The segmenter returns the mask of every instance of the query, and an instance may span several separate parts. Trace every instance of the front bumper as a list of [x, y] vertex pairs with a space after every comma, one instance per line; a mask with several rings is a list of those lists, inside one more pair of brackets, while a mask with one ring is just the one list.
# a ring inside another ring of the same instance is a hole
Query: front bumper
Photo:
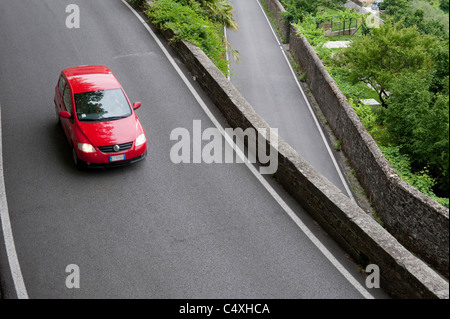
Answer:
[[98, 163], [86, 162], [80, 159], [79, 158], [79, 163], [81, 167], [88, 168], [109, 168], [120, 167], [139, 162], [145, 158], [147, 154], [146, 150], [142, 155], [129, 159], [128, 159], [121, 161], [110, 162]]
[[[134, 145], [129, 149], [125, 151], [115, 153], [107, 152], [102, 152], [99, 148], [95, 147], [97, 152], [91, 153], [87, 153], [77, 150], [77, 155], [80, 166], [91, 168], [101, 168], [118, 167], [130, 164], [135, 163], [142, 160], [146, 157], [147, 153], [147, 142], [137, 147]], [[125, 155], [125, 160], [114, 161], [110, 161], [110, 156], [116, 156], [119, 155]]]

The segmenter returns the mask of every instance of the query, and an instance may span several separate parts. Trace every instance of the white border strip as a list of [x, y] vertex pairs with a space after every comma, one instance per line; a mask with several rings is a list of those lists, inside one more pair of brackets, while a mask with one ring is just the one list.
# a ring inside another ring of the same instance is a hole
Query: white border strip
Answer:
[[355, 199], [345, 179], [329, 145], [324, 134], [322, 129], [312, 108], [307, 97], [306, 96], [298, 80], [294, 70], [276, 34], [264, 9], [259, 1], [260, 0], [255, 0], [258, 4], [265, 17], [268, 24], [281, 50], [286, 61], [300, 91], [305, 101], [312, 116], [320, 134], [329, 154], [338, 174], [349, 197], [354, 203], [356, 203]]
[[158, 38], [148, 25], [142, 18], [125, 0], [121, 0], [136, 16], [142, 23], [151, 35], [188, 88], [211, 121], [216, 126], [230, 146], [234, 148], [237, 154], [259, 181], [289, 216], [313, 243], [333, 265], [354, 287], [358, 292], [362, 294], [365, 299], [374, 299], [373, 295], [368, 292], [343, 266], [319, 240], [290, 208], [285, 202], [247, 159], [243, 151], [234, 143], [233, 138], [229, 136], [208, 108], [205, 103], [191, 84]]
[[[228, 52], [228, 48], [226, 48], [226, 50], [225, 57], [228, 64], [228, 70], [227, 79], [230, 80], [231, 78], [230, 61]], [[226, 42], [227, 40], [227, 29], [224, 25], [223, 30], [224, 28], [224, 36]]]
[[7, 204], [5, 184], [4, 183], [3, 167], [2, 152], [2, 141], [1, 118], [1, 104], [0, 106], [0, 215], [7, 256], [17, 296], [20, 299], [28, 299], [28, 294], [24, 282], [22, 274], [15, 247]]

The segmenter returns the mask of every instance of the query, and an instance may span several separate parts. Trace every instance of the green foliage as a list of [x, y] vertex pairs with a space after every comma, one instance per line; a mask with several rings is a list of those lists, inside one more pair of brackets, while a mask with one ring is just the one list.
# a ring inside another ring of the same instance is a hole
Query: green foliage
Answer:
[[361, 82], [354, 83], [351, 79], [347, 70], [340, 67], [331, 66], [327, 68], [330, 74], [333, 78], [343, 93], [347, 98], [352, 100], [357, 101], [364, 99], [378, 99], [376, 92], [369, 88], [365, 83]]
[[434, 181], [428, 174], [427, 170], [424, 169], [415, 174], [411, 172], [411, 167], [410, 160], [409, 156], [401, 153], [399, 147], [395, 146], [381, 146], [380, 149], [384, 155], [389, 161], [392, 166], [397, 173], [402, 179], [418, 189], [421, 192], [430, 196], [434, 196], [432, 189], [434, 185]]
[[415, 151], [414, 140], [414, 134], [428, 112], [434, 95], [428, 89], [429, 85], [422, 79], [413, 73], [406, 72], [397, 76], [391, 81], [390, 90], [391, 97], [388, 101], [388, 106], [385, 112], [383, 121], [387, 127], [391, 134], [391, 141], [396, 145], [403, 145], [402, 149], [410, 153]]
[[282, 5], [286, 10], [285, 16], [289, 21], [294, 22], [302, 22], [304, 17], [308, 15], [314, 15], [318, 12], [320, 8], [338, 8], [342, 9], [344, 4], [348, 1], [345, 0], [281, 0]]
[[430, 90], [435, 93], [443, 92], [448, 94], [448, 87], [449, 65], [449, 42], [440, 41], [440, 44], [432, 50], [431, 54], [432, 54], [431, 58], [434, 62], [434, 66], [431, 72], [431, 83]]
[[364, 126], [377, 143], [379, 145], [389, 145], [389, 133], [383, 125], [379, 115], [381, 110], [377, 107], [372, 106], [363, 104], [355, 104], [351, 98], [349, 102], [361, 120]]
[[430, 172], [438, 181], [438, 187], [441, 191], [448, 192], [449, 186], [449, 101], [448, 94], [435, 94], [431, 92], [426, 82], [412, 74], [405, 73], [395, 79], [392, 84], [391, 89], [392, 96], [388, 102], [388, 108], [383, 111], [382, 119], [389, 133], [391, 144], [398, 145], [402, 153], [411, 155], [413, 168], [428, 167]]
[[403, 26], [407, 27], [416, 26], [421, 33], [434, 35], [441, 39], [448, 41], [449, 33], [449, 23], [448, 10], [447, 14], [427, 1], [417, 0], [412, 0], [408, 1], [404, 0], [385, 0], [386, 8], [386, 12], [391, 19], [396, 22], [400, 22]]
[[[448, 198], [441, 198], [436, 196], [433, 189], [438, 182], [431, 173], [429, 168], [425, 166], [417, 166], [420, 168], [414, 168], [412, 163], [415, 162], [410, 158], [414, 158], [401, 150], [401, 146], [393, 146], [390, 142], [390, 135], [388, 131], [382, 124], [382, 120], [385, 110], [378, 107], [374, 107], [367, 105], [356, 105], [352, 99], [348, 100], [360, 118], [365, 127], [377, 143], [380, 149], [397, 173], [403, 180], [416, 188], [420, 191], [436, 200], [441, 204], [448, 207]], [[447, 127], [447, 131], [442, 132], [442, 136], [449, 132]], [[448, 166], [448, 156], [447, 158], [447, 168]], [[445, 161], [442, 161], [443, 165], [445, 165]]]
[[211, 21], [223, 25], [228, 28], [229, 28], [237, 31], [238, 27], [234, 19], [233, 12], [232, 14], [233, 8], [229, 0], [176, 0], [185, 5], [191, 5], [195, 2], [199, 4], [205, 11], [205, 13]]
[[129, 0], [127, 1], [131, 4], [139, 7], [143, 5], [145, 1], [146, 0]]
[[347, 48], [343, 51], [343, 57], [340, 61], [341, 65], [347, 68], [350, 77], [354, 83], [363, 82], [369, 85], [376, 90], [380, 101], [385, 108], [389, 93], [391, 81], [404, 72], [425, 74], [431, 70], [434, 65], [432, 59], [431, 51], [439, 45], [435, 38], [420, 34], [415, 27], [405, 28], [398, 24], [385, 23], [378, 28], [373, 29], [370, 36], [366, 37], [356, 37], [351, 46]]
[[385, 157], [386, 157], [400, 178], [417, 189], [421, 192], [431, 197], [442, 205], [448, 207], [449, 205], [449, 198], [442, 198], [438, 197], [434, 194], [432, 189], [436, 182], [429, 174], [428, 170], [425, 168], [421, 170], [416, 173], [412, 173], [410, 158], [406, 155], [401, 153], [399, 147], [395, 146], [380, 146], [380, 149]]
[[401, 17], [405, 16], [407, 11], [406, 10], [410, 7], [410, 3], [406, 0], [383, 0], [383, 4], [385, 8], [386, 14], [393, 16], [398, 17], [397, 21], [401, 19]]
[[449, 13], [449, 0], [440, 0], [439, 8], [443, 11]]
[[[379, 28], [370, 28], [362, 24], [362, 33], [367, 36], [355, 36], [351, 38], [352, 45], [344, 49], [327, 49], [322, 45], [330, 39], [323, 36], [323, 30], [318, 28], [319, 24], [329, 21], [331, 16], [349, 19], [345, 12], [316, 11], [312, 14], [299, 13], [301, 22], [296, 25], [299, 35], [306, 37], [318, 53], [325, 66], [360, 118], [363, 124], [375, 140], [400, 176], [407, 182], [448, 207], [449, 174], [449, 53], [448, 34], [440, 21], [429, 18], [440, 9], [433, 8], [429, 5], [418, 7], [413, 5], [417, 0], [384, 0], [396, 22], [387, 21]], [[384, 107], [374, 107], [353, 102], [375, 97]], [[437, 197], [434, 193], [447, 197], [443, 198]]]
[[[435, 21], [441, 23], [444, 27], [445, 32], [449, 33], [449, 19], [448, 10], [446, 14], [444, 11], [434, 6], [430, 3], [426, 1], [415, 0], [411, 0], [411, 5], [407, 12], [411, 15], [418, 11], [423, 12], [423, 22]], [[447, 5], [449, 1], [447, 0]]]
[[325, 36], [322, 28], [317, 28], [317, 24], [314, 16], [308, 15], [302, 18], [303, 23], [293, 24], [298, 29], [297, 34], [302, 37], [305, 37], [312, 46], [317, 47], [322, 46], [327, 40]]
[[281, 0], [282, 4], [286, 10], [285, 16], [288, 20], [292, 22], [303, 21], [304, 16], [315, 13], [320, 5], [320, 1], [308, 0]]
[[175, 34], [174, 40], [184, 39], [200, 47], [224, 74], [228, 74], [228, 61], [223, 58], [225, 51], [225, 46], [223, 38], [219, 31], [221, 26], [214, 23], [206, 17], [199, 3], [194, 2], [189, 5], [185, 5], [175, 0], [157, 0], [146, 12], [148, 18], [155, 24], [162, 29], [171, 29]]

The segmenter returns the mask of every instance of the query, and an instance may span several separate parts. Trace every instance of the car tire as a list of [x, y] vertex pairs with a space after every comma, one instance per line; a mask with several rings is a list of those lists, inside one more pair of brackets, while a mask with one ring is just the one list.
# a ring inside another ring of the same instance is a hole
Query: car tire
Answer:
[[75, 148], [72, 148], [72, 156], [73, 162], [76, 168], [80, 170], [83, 168], [83, 167], [80, 161], [77, 156]]

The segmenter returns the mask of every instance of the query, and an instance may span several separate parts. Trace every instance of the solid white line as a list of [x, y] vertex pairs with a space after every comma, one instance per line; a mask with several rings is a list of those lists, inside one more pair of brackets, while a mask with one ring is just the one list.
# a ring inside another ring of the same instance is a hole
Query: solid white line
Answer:
[[327, 150], [336, 169], [338, 174], [349, 197], [354, 203], [356, 203], [355, 199], [345, 179], [337, 162], [329, 145], [321, 127], [311, 106], [308, 99], [305, 94], [298, 80], [294, 70], [277, 36], [275, 31], [272, 26], [269, 19], [266, 14], [262, 6], [259, 1], [260, 0], [255, 0], [258, 4], [265, 17], [266, 20], [277, 42], [280, 47], [284, 57], [295, 80], [296, 84], [300, 91], [305, 101], [312, 116]]
[[333, 265], [365, 298], [370, 299], [374, 298], [342, 265], [317, 238], [309, 229], [298, 217], [272, 187], [262, 176], [250, 162], [247, 158], [242, 150], [234, 143], [233, 138], [229, 136], [221, 125], [208, 108], [205, 103], [178, 66], [152, 30], [136, 11], [124, 0], [121, 0], [136, 16], [140, 20], [164, 53], [169, 61], [175, 69], [194, 97], [212, 122], [222, 134], [227, 142], [236, 152], [236, 153], [258, 180], [304, 233]]
[[2, 141], [1, 118], [1, 104], [0, 107], [0, 216], [2, 228], [6, 249], [7, 256], [16, 292], [18, 299], [28, 299], [28, 294], [24, 282], [19, 262], [17, 257], [9, 215], [6, 196], [6, 191], [4, 181], [3, 169], [2, 148]]

